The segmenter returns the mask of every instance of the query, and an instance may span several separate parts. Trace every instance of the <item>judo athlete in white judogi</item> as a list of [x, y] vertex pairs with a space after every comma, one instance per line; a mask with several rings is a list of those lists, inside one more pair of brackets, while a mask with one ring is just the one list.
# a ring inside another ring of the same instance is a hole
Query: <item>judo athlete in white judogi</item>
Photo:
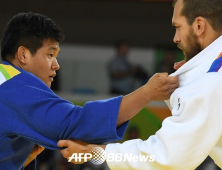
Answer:
[[[222, 36], [214, 42], [200, 53], [193, 58], [173, 74], [179, 77], [180, 86], [171, 96], [170, 100], [167, 101], [172, 113], [172, 116], [165, 119], [162, 124], [162, 127], [155, 135], [151, 136], [145, 141], [139, 139], [127, 141], [122, 144], [108, 144], [106, 147], [106, 153], [118, 153], [138, 155], [155, 155], [155, 161], [153, 162], [148, 161], [144, 162], [115, 162], [111, 161], [107, 163], [112, 170], [132, 169], [145, 170], [166, 170], [170, 169], [179, 170], [194, 170], [209, 154], [222, 169], [222, 103], [222, 92], [220, 89], [222, 86], [222, 73], [220, 68], [222, 64], [222, 43]], [[216, 59], [219, 55], [220, 58]], [[213, 53], [211, 52], [213, 48]]]
[[[179, 80], [179, 87], [171, 96], [167, 103], [173, 115], [163, 121], [161, 129], [144, 141], [139, 139], [131, 140], [127, 141], [122, 144], [115, 144], [101, 145], [105, 150], [107, 155], [113, 154], [134, 155], [141, 156], [154, 155], [155, 161], [112, 161], [106, 160], [111, 170], [193, 170], [201, 164], [209, 154], [218, 166], [222, 169], [222, 67], [222, 0], [216, 0], [205, 1], [201, 0], [175, 0], [174, 5], [174, 12], [172, 22], [176, 29], [174, 41], [183, 52], [185, 56], [186, 63], [175, 72], [171, 76], [178, 76]], [[80, 153], [83, 151], [99, 145], [85, 145], [80, 151], [80, 143], [73, 141], [72, 148], [76, 147], [70, 153], [75, 152]], [[67, 155], [68, 149], [62, 151], [63, 156]]]

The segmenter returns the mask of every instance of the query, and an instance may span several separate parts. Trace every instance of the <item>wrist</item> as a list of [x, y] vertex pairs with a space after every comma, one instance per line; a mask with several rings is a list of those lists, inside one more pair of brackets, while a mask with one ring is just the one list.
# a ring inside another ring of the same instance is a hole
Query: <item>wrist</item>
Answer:
[[87, 153], [90, 153], [91, 152], [93, 148], [98, 147], [103, 148], [105, 150], [106, 145], [100, 145], [92, 144], [88, 144], [86, 150]]
[[89, 144], [87, 147], [87, 149], [85, 153], [91, 153], [92, 154], [92, 158], [90, 159], [93, 159], [97, 157], [97, 153], [94, 152], [97, 151], [103, 151], [99, 149], [100, 150], [96, 149], [97, 150], [93, 149], [97, 147], [98, 149], [98, 147], [104, 149], [105, 152], [105, 149], [106, 145], [99, 145]]
[[92, 144], [88, 144], [85, 152], [87, 153], [91, 153], [92, 150], [95, 146]]
[[145, 85], [141, 87], [142, 91], [142, 95], [143, 99], [144, 100], [146, 104], [150, 103], [154, 98], [153, 92], [149, 86]]

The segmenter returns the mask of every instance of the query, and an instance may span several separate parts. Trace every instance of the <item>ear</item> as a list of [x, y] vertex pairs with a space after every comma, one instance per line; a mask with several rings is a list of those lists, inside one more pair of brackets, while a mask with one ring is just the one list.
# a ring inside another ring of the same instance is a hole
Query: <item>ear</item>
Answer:
[[28, 49], [23, 46], [20, 46], [17, 51], [17, 58], [19, 62], [25, 65], [26, 63], [27, 65], [28, 59]]
[[202, 35], [204, 32], [206, 28], [206, 19], [202, 17], [197, 17], [194, 22], [193, 25], [194, 31], [198, 37]]

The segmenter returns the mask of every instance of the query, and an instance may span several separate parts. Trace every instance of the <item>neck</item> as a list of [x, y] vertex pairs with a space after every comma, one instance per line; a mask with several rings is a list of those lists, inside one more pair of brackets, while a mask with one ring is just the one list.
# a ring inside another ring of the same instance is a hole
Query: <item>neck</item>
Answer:
[[218, 38], [222, 35], [222, 32], [218, 32], [211, 30], [213, 31], [207, 32], [206, 31], [205, 35], [201, 40], [201, 48], [202, 50], [206, 48], [208, 46]]
[[7, 59], [6, 61], [10, 63], [15, 66], [24, 70], [21, 64], [15, 59]]

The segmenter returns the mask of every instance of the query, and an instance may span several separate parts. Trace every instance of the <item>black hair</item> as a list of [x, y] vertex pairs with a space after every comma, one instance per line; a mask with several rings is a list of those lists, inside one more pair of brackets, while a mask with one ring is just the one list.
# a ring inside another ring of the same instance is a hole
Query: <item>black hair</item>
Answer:
[[44, 39], [48, 39], [55, 40], [55, 41], [60, 42], [64, 39], [64, 35], [60, 27], [54, 21], [47, 17], [41, 14], [29, 12], [27, 13], [20, 13], [14, 16], [7, 24], [4, 31], [2, 40], [1, 41], [1, 54], [2, 60], [6, 60], [10, 57], [12, 59], [14, 58], [17, 51], [20, 46], [23, 46], [27, 48], [31, 53], [33, 56], [37, 51], [38, 49], [42, 47]]
[[[197, 17], [201, 16], [207, 19], [207, 20], [211, 25], [214, 30], [220, 32], [218, 31], [222, 31], [222, 0], [182, 0], [183, 2], [183, 8], [181, 12], [181, 15], [185, 16], [189, 25], [192, 25], [196, 18]], [[174, 7], [178, 0], [174, 0], [173, 4], [173, 8]]]

